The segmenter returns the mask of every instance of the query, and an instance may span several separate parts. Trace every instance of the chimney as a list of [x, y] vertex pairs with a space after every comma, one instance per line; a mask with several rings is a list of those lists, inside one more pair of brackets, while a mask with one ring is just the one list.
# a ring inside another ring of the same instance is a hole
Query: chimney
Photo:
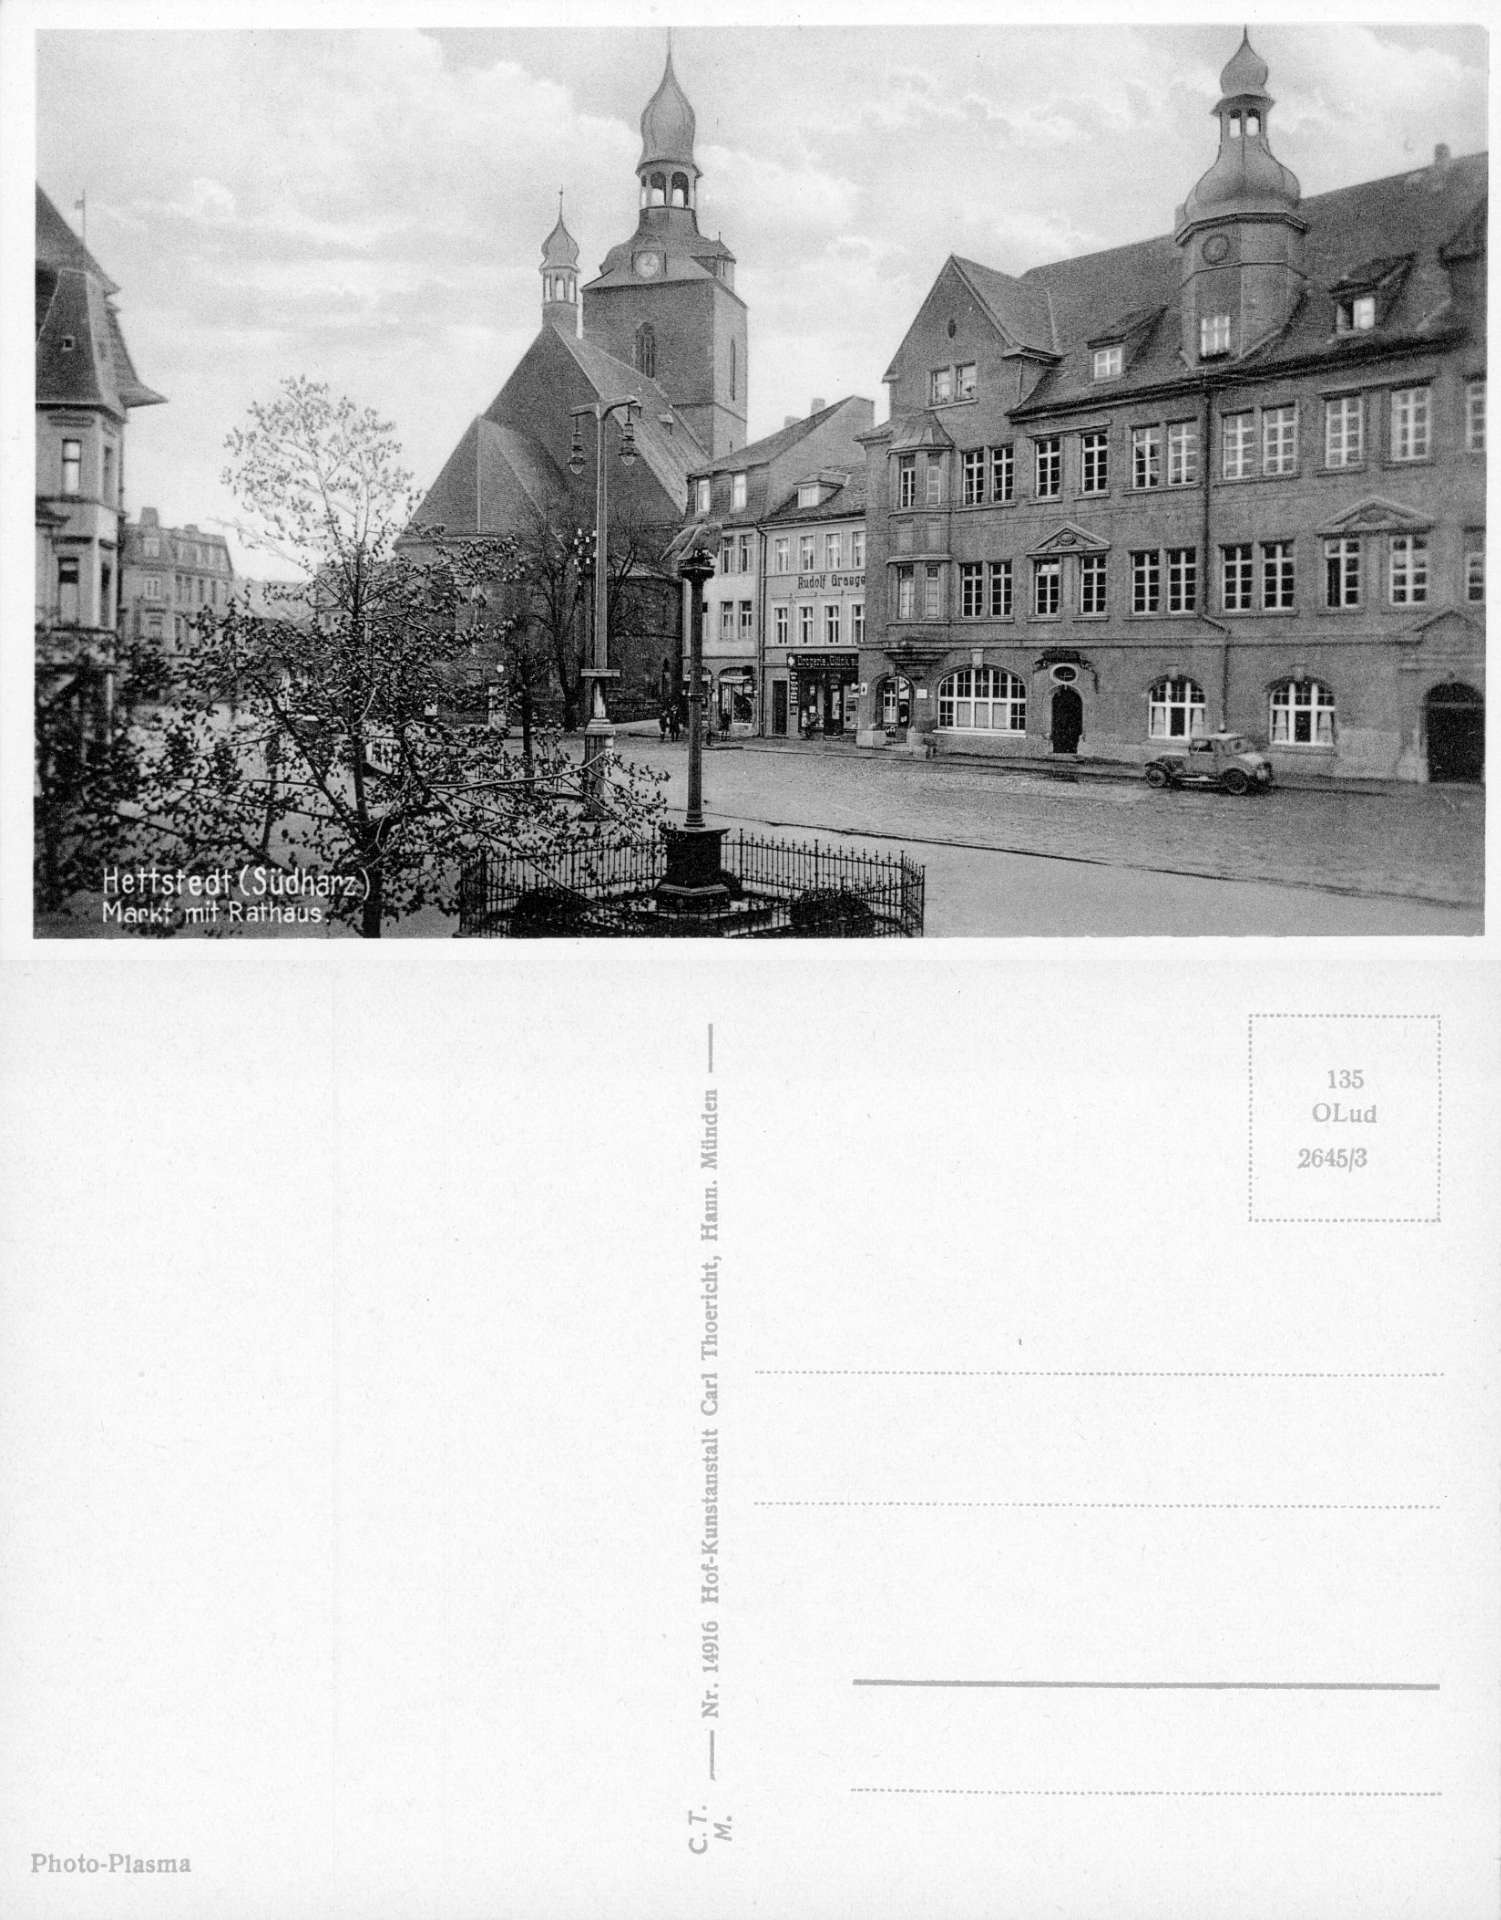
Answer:
[[815, 414], [822, 411], [827, 403], [823, 397], [814, 397], [811, 403], [810, 410], [810, 414]]
[[799, 423], [798, 416], [789, 416], [784, 416], [784, 428], [789, 428]]
[[142, 507], [139, 524], [143, 527], [155, 527], [159, 526], [158, 510], [153, 507]]
[[1441, 191], [1445, 184], [1452, 165], [1451, 148], [1445, 143], [1438, 143], [1435, 147], [1431, 173], [1430, 190], [1434, 192]]

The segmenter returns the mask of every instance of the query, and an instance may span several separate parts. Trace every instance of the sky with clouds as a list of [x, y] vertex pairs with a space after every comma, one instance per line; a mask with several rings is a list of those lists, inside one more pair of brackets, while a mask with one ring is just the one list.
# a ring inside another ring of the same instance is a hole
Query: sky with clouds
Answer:
[[[237, 512], [220, 479], [225, 435], [289, 373], [321, 379], [392, 419], [419, 484], [430, 483], [470, 419], [488, 405], [540, 324], [539, 252], [562, 190], [586, 273], [635, 228], [639, 116], [663, 69], [661, 28], [595, 24], [587, 29], [48, 30], [37, 34], [37, 178], [67, 218], [86, 189], [88, 244], [121, 290], [118, 305], [139, 374], [171, 403], [134, 414], [126, 469], [130, 512], [152, 503], [169, 523], [224, 524]], [[750, 434], [770, 432], [816, 397], [868, 394], [885, 413], [881, 376], [948, 253], [1009, 271], [1170, 231], [1175, 207], [1214, 157], [1217, 75], [1239, 40], [1239, 26], [735, 27], [677, 26], [674, 64], [697, 113], [701, 227], [731, 245], [749, 315]], [[1271, 69], [1271, 144], [1310, 194], [1428, 163], [1439, 140], [1466, 154], [1486, 145], [1486, 38], [1474, 26], [1254, 26], [1251, 39]], [[265, 566], [237, 548], [245, 571]]]

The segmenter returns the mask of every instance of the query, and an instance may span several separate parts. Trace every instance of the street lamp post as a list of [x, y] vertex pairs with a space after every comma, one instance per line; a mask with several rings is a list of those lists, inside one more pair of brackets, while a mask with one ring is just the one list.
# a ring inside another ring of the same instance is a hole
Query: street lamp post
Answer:
[[702, 771], [704, 708], [703, 685], [703, 587], [716, 568], [713, 558], [701, 548], [695, 548], [682, 560], [678, 576], [689, 584], [689, 713], [687, 806], [683, 827], [666, 827], [667, 863], [665, 878], [655, 891], [660, 905], [666, 910], [714, 912], [728, 906], [731, 894], [722, 874], [722, 842], [726, 829], [705, 826], [703, 814]]
[[632, 422], [642, 403], [633, 396], [570, 408], [574, 426], [569, 468], [575, 476], [582, 475], [586, 464], [580, 429], [581, 417], [592, 414], [596, 424], [596, 492], [592, 661], [583, 671], [588, 697], [588, 717], [584, 733], [582, 781], [586, 815], [598, 819], [604, 812], [604, 778], [614, 734], [606, 708], [604, 682], [620, 675], [609, 666], [608, 596], [608, 463], [605, 456], [605, 422], [612, 413], [624, 412], [619, 458], [629, 467], [637, 458]]

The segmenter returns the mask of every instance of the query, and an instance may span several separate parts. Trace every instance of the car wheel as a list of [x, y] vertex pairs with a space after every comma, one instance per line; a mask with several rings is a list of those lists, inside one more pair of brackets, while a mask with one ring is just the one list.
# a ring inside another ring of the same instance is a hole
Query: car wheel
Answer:
[[1169, 785], [1169, 775], [1164, 768], [1156, 764], [1149, 764], [1145, 771], [1145, 777], [1148, 785], [1159, 790]]
[[1232, 795], [1241, 796], [1248, 792], [1250, 784], [1249, 777], [1243, 769], [1231, 768], [1223, 775], [1223, 785], [1225, 790]]

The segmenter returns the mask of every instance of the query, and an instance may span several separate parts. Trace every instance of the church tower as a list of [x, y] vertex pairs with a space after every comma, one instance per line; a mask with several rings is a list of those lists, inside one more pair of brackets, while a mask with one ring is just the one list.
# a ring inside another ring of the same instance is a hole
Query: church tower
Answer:
[[746, 442], [747, 320], [745, 304], [733, 289], [734, 256], [720, 239], [708, 240], [699, 232], [697, 207], [700, 172], [694, 158], [695, 114], [675, 75], [670, 47], [663, 76], [641, 117], [642, 151], [637, 167], [639, 203], [637, 228], [628, 240], [609, 251], [598, 276], [583, 289], [584, 338], [656, 381], [712, 458], [738, 449]]
[[579, 248], [564, 224], [560, 192], [558, 220], [545, 241], [540, 269], [543, 283], [543, 325], [553, 325], [575, 338], [579, 331], [578, 272]]
[[1184, 358], [1192, 365], [1238, 357], [1283, 328], [1292, 315], [1305, 285], [1303, 245], [1308, 223], [1299, 215], [1300, 189], [1297, 178], [1272, 155], [1268, 140], [1268, 120], [1273, 101], [1266, 89], [1268, 69], [1245, 38], [1221, 74], [1221, 99], [1214, 110], [1220, 125], [1218, 156], [1178, 211], [1174, 236], [1182, 257], [1182, 335]]

